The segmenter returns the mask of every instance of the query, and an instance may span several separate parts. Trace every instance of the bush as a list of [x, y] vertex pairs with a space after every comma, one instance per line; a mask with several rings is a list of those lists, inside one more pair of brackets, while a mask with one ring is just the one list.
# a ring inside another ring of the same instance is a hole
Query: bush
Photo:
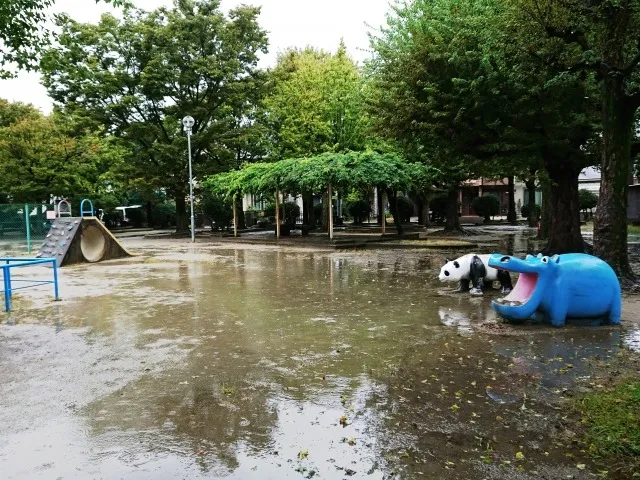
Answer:
[[397, 196], [396, 199], [397, 210], [399, 217], [400, 223], [409, 223], [410, 219], [414, 212], [415, 207], [413, 202], [409, 198], [402, 196]]
[[[527, 204], [521, 207], [521, 213], [522, 217], [527, 218], [529, 218], [530, 210], [530, 206], [531, 205]], [[537, 204], [534, 204], [534, 211], [536, 218], [540, 219], [541, 215], [541, 206]]]
[[471, 206], [477, 215], [483, 216], [486, 222], [490, 222], [490, 217], [496, 215], [500, 213], [500, 199], [496, 195], [490, 194], [486, 194], [482, 196], [477, 197], [472, 200]]
[[372, 209], [371, 205], [369, 201], [364, 199], [358, 199], [356, 200], [349, 200], [345, 201], [345, 208], [348, 213], [353, 219], [353, 224], [362, 224], [366, 218], [368, 218], [370, 214]]
[[441, 194], [432, 198], [429, 203], [429, 208], [431, 212], [431, 222], [436, 223], [442, 222], [446, 219], [447, 211], [448, 200], [446, 194]]
[[152, 205], [152, 222], [154, 227], [163, 228], [167, 228], [173, 225], [175, 221], [176, 211], [175, 202], [160, 202]]
[[323, 205], [324, 204], [320, 203], [313, 206], [314, 218], [317, 226], [322, 224], [323, 206]]
[[[288, 201], [284, 203], [284, 223], [290, 225], [295, 225], [297, 220], [300, 215], [301, 210], [299, 206], [296, 202]], [[275, 204], [270, 204], [265, 207], [264, 213], [265, 217], [275, 217]], [[282, 215], [282, 205], [280, 205], [280, 215]]]
[[584, 211], [590, 210], [596, 207], [598, 202], [598, 196], [590, 190], [584, 189], [580, 189], [578, 193], [579, 193], [579, 210]]
[[127, 209], [126, 214], [127, 219], [129, 224], [134, 227], [138, 228], [144, 225], [146, 221], [146, 214], [143, 208], [134, 208], [132, 209]]
[[209, 193], [203, 195], [201, 206], [202, 212], [212, 225], [212, 229], [218, 230], [223, 230], [231, 226], [233, 218], [233, 210], [231, 201], [223, 197], [216, 196]]

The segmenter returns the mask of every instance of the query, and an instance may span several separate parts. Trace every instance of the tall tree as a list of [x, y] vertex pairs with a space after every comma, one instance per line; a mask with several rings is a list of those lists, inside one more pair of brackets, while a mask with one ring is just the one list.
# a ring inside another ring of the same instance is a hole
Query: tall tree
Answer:
[[548, 37], [563, 42], [569, 47], [580, 51], [581, 57], [570, 70], [582, 72], [594, 72], [600, 83], [600, 96], [602, 120], [601, 170], [602, 174], [598, 207], [594, 223], [594, 253], [608, 262], [620, 276], [631, 276], [632, 272], [629, 264], [627, 246], [627, 199], [629, 179], [632, 167], [631, 150], [636, 112], [640, 106], [640, 17], [640, 0], [565, 0], [561, 2], [549, 0], [522, 0], [523, 9]]
[[[0, 78], [10, 77], [14, 71], [14, 66], [20, 69], [32, 70], [38, 67], [39, 57], [43, 47], [47, 45], [51, 38], [51, 33], [44, 24], [50, 19], [47, 10], [55, 4], [55, 0], [3, 0], [0, 4]], [[129, 5], [128, 0], [102, 0], [106, 3], [111, 3], [116, 6]]]
[[252, 135], [254, 124], [250, 121], [262, 93], [263, 75], [257, 67], [258, 53], [267, 51], [267, 35], [257, 22], [259, 8], [243, 6], [231, 10], [227, 17], [220, 11], [220, 0], [177, 1], [173, 9], [161, 8], [151, 12], [130, 9], [121, 21], [110, 15], [104, 15], [98, 25], [78, 23], [67, 17], [60, 17], [59, 25], [62, 31], [59, 44], [45, 54], [42, 67], [45, 86], [60, 109], [105, 126], [108, 131], [128, 142], [134, 153], [131, 174], [139, 178], [148, 190], [163, 189], [176, 201], [177, 231], [188, 230], [186, 207], [188, 191], [187, 140], [181, 126], [181, 119], [188, 114], [196, 120], [192, 132], [192, 145], [194, 177], [230, 169], [236, 164], [243, 140]]
[[128, 153], [113, 137], [109, 138], [90, 131], [77, 132], [71, 135], [68, 123], [70, 120], [57, 117], [45, 117], [34, 109], [30, 110], [19, 104], [12, 108], [5, 104], [0, 110], [0, 118], [7, 118], [2, 114], [8, 110], [14, 111], [22, 110], [22, 114], [9, 123], [0, 124], [0, 195], [6, 196], [11, 202], [47, 202], [51, 195], [77, 200], [82, 197], [96, 198], [101, 197], [113, 190], [116, 185], [115, 174], [123, 164]]
[[335, 54], [309, 47], [302, 49], [290, 49], [279, 55], [277, 63], [270, 73], [270, 91], [264, 102], [272, 143], [272, 154], [276, 159], [298, 157], [328, 152], [359, 151], [366, 147], [365, 129], [367, 120], [363, 108], [363, 83], [358, 67], [348, 55], [345, 44], [341, 41]]
[[[336, 53], [331, 53], [309, 47], [302, 49], [291, 48], [280, 54], [276, 65], [269, 73], [269, 92], [264, 101], [264, 115], [270, 138], [270, 157], [274, 160], [307, 156], [328, 152], [360, 151], [367, 146], [366, 128], [367, 119], [363, 110], [362, 79], [357, 65], [347, 54], [346, 47], [341, 40]], [[303, 221], [307, 224], [314, 225], [312, 191], [302, 192], [303, 202]], [[328, 211], [325, 207], [322, 226], [328, 227]], [[329, 203], [325, 198], [324, 205]]]
[[377, 131], [385, 137], [397, 141], [409, 157], [436, 165], [442, 174], [441, 185], [449, 191], [446, 230], [459, 230], [457, 191], [464, 180], [485, 175], [496, 176], [493, 147], [497, 142], [501, 128], [499, 121], [500, 107], [506, 105], [504, 96], [495, 88], [502, 75], [487, 49], [490, 45], [491, 22], [495, 15], [495, 5], [482, 1], [461, 2], [453, 0], [417, 0], [411, 3], [397, 2], [386, 24], [377, 36], [371, 36], [371, 45], [374, 52], [373, 60], [368, 64], [369, 84], [367, 103]]

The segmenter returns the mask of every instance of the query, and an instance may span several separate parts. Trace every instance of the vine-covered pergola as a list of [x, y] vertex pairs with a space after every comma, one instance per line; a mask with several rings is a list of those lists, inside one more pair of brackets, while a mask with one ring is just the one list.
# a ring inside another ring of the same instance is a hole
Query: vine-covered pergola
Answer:
[[329, 202], [329, 236], [333, 239], [333, 222], [332, 195], [334, 190], [345, 192], [354, 189], [380, 188], [384, 192], [388, 190], [395, 191], [412, 189], [430, 189], [437, 172], [433, 167], [424, 164], [407, 162], [397, 154], [367, 151], [363, 152], [326, 153], [311, 157], [287, 159], [270, 163], [265, 162], [246, 164], [240, 169], [210, 176], [203, 185], [213, 193], [233, 200], [234, 222], [234, 235], [237, 235], [236, 200], [246, 194], [275, 195], [276, 231], [278, 239], [280, 235], [279, 202], [280, 191], [293, 194], [327, 191]]

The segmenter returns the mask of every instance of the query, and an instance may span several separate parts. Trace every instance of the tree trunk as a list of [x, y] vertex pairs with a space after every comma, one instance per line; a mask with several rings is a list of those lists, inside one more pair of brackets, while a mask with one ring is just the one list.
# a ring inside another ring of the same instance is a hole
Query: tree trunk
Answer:
[[328, 200], [328, 209], [329, 223], [328, 221], [329, 237], [331, 239], [333, 239], [333, 206], [332, 201], [333, 193], [331, 184], [329, 184], [328, 187], [328, 192], [327, 196]]
[[398, 213], [397, 199], [398, 197], [396, 192], [391, 190], [387, 190], [387, 196], [389, 199], [390, 205], [390, 209], [392, 214], [398, 237], [402, 238], [404, 233], [402, 223]]
[[377, 205], [378, 208], [376, 213], [377, 215], [377, 221], [378, 225], [382, 225], [382, 222], [384, 218], [384, 208], [382, 194], [382, 189], [378, 187], [376, 187], [376, 191]]
[[619, 75], [609, 74], [603, 81], [602, 89], [603, 97], [603, 119], [601, 180], [598, 205], [594, 221], [594, 254], [607, 262], [619, 276], [632, 276], [628, 257], [627, 230], [628, 174], [630, 168], [631, 144], [635, 106], [631, 106], [624, 90], [624, 79]]
[[237, 199], [239, 200], [235, 200], [235, 212], [237, 224], [237, 229], [242, 229], [246, 228], [245, 220], [245, 216], [243, 208], [243, 204], [242, 199]]
[[551, 190], [550, 181], [544, 176], [540, 181], [542, 197], [541, 204], [541, 210], [540, 227], [538, 239], [547, 239], [549, 235], [551, 220]]
[[581, 171], [558, 158], [548, 160], [547, 168], [551, 182], [551, 196], [550, 201], [551, 219], [547, 245], [543, 250], [544, 254], [580, 253], [584, 252], [584, 241], [581, 234], [580, 227], [579, 197], [578, 193], [579, 187], [578, 179]]
[[147, 227], [152, 228], [154, 227], [153, 216], [153, 205], [152, 203], [149, 199], [146, 203], [146, 211]]
[[427, 229], [429, 226], [429, 217], [428, 213], [429, 209], [429, 196], [419, 192], [416, 196], [417, 209], [418, 213], [418, 224], [426, 227]]
[[279, 193], [276, 189], [275, 196], [275, 211], [276, 233], [276, 238], [279, 239], [280, 237], [281, 231], [280, 212], [279, 197]]
[[314, 218], [313, 211], [313, 193], [303, 193], [302, 197], [303, 199], [303, 224], [313, 227], [314, 225], [313, 216]]
[[445, 226], [445, 231], [459, 232], [462, 230], [460, 226], [460, 219], [458, 213], [458, 187], [456, 186], [449, 190], [447, 194], [447, 214]]
[[175, 198], [176, 208], [176, 233], [183, 233], [189, 230], [189, 225], [190, 221], [187, 212], [186, 203], [186, 199], [184, 194], [176, 194]]
[[322, 231], [324, 232], [328, 232], [328, 223], [329, 218], [328, 201], [328, 196], [326, 192], [327, 191], [324, 191], [322, 197]]
[[238, 215], [237, 213], [238, 211], [236, 199], [234, 196], [233, 201], [233, 213], [234, 233], [234, 237], [238, 237]]
[[528, 180], [525, 184], [527, 191], [529, 211], [528, 220], [528, 226], [533, 228], [537, 227], [538, 219], [537, 211], [535, 202], [536, 200], [536, 184], [535, 180]]
[[508, 213], [507, 218], [508, 222], [512, 225], [517, 225], [517, 217], [515, 197], [515, 180], [514, 176], [508, 176]]

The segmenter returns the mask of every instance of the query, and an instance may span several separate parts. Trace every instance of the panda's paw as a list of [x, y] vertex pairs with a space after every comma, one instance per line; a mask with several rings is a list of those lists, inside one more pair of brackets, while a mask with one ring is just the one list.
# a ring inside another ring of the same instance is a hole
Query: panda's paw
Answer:
[[506, 295], [510, 293], [512, 290], [512, 288], [508, 287], [502, 287], [500, 291], [500, 292], [502, 295]]
[[483, 295], [483, 291], [479, 288], [473, 288], [468, 292], [472, 295], [479, 296]]

